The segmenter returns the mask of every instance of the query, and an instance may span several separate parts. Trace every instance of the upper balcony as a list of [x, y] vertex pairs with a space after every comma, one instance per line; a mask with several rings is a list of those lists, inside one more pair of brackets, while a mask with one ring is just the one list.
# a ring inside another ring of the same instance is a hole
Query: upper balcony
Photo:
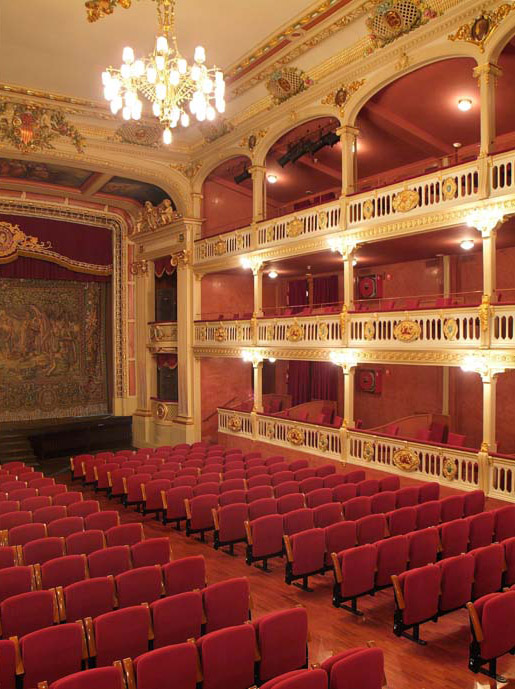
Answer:
[[[475, 160], [371, 190], [351, 195], [341, 199], [235, 230], [197, 240], [195, 244], [194, 261], [196, 265], [208, 267], [210, 263], [219, 264], [221, 259], [242, 256], [255, 251], [266, 257], [267, 250], [274, 250], [274, 258], [284, 249], [284, 255], [288, 254], [288, 247], [310, 239], [317, 239], [339, 231], [355, 232], [402, 221], [408, 221], [411, 227], [415, 227], [417, 220], [435, 211], [463, 208], [463, 214], [449, 219], [447, 225], [466, 222], [466, 215], [481, 197], [480, 190], [489, 189], [489, 197], [495, 199], [511, 194], [515, 191], [515, 149], [489, 157], [487, 166], [482, 166]], [[422, 225], [434, 230], [434, 218], [430, 217]], [[399, 225], [398, 231], [405, 234], [410, 229]], [[394, 236], [397, 230], [393, 227], [390, 233]]]
[[160, 353], [175, 352], [177, 348], [177, 322], [166, 321], [155, 321], [148, 323], [147, 338], [147, 348], [153, 353]]

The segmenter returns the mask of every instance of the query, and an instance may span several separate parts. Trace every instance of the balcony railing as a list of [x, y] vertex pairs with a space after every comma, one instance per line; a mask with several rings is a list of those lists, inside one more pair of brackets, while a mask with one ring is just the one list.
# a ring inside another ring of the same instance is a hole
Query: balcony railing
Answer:
[[414, 439], [394, 437], [353, 429], [337, 428], [228, 409], [219, 408], [218, 412], [219, 432], [232, 437], [242, 437], [269, 444], [275, 448], [282, 448], [348, 463], [354, 465], [426, 481], [434, 481], [446, 486], [468, 491], [482, 489], [489, 496], [515, 503], [515, 457], [495, 455], [469, 448], [463, 448], [434, 443], [425, 443]]
[[154, 351], [165, 352], [177, 349], [177, 322], [152, 322], [148, 324], [148, 331], [147, 344], [150, 349]]
[[512, 346], [515, 341], [515, 304], [491, 306], [489, 316], [478, 307], [471, 306], [421, 309], [405, 311], [362, 312], [269, 318], [260, 318], [256, 320], [218, 321], [204, 321], [195, 323], [195, 346], [217, 346], [223, 345], [243, 346], [303, 348], [309, 347], [324, 348], [348, 346], [363, 349], [395, 348], [399, 350], [406, 349], [446, 349], [490, 346], [497, 349]]

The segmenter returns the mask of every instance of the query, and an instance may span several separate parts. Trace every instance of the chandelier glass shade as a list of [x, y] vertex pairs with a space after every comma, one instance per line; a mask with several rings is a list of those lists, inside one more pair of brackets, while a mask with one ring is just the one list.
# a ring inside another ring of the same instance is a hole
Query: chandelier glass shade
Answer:
[[108, 68], [102, 74], [104, 96], [110, 103], [111, 111], [116, 115], [121, 109], [124, 120], [140, 120], [143, 106], [142, 96], [152, 104], [153, 113], [163, 125], [163, 142], [170, 145], [172, 141], [172, 131], [179, 123], [184, 127], [189, 126], [192, 115], [200, 122], [214, 120], [217, 112], [225, 112], [225, 84], [222, 71], [205, 66], [205, 50], [201, 45], [195, 48], [193, 64], [189, 65], [179, 52], [175, 32], [175, 0], [156, 0], [159, 24], [159, 31], [153, 52], [145, 57], [136, 59], [132, 47], [124, 47], [122, 56], [123, 62], [120, 69]]

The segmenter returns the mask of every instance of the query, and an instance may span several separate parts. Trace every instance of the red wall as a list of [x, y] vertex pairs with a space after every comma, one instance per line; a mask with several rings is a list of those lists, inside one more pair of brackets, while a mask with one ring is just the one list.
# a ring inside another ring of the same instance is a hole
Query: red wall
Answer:
[[215, 412], [218, 406], [228, 405], [232, 407], [245, 400], [252, 394], [252, 368], [250, 364], [244, 362], [240, 359], [208, 358], [201, 360], [201, 400], [202, 438], [211, 437], [215, 439], [217, 435], [218, 425], [218, 416]]
[[202, 280], [202, 319], [217, 319], [219, 314], [225, 314], [231, 317], [235, 313], [253, 312], [253, 278], [251, 270], [235, 274], [214, 274], [206, 275]]
[[374, 367], [382, 372], [382, 393], [378, 395], [361, 392], [356, 388], [355, 393], [355, 420], [362, 419], [364, 429], [382, 425], [403, 417], [419, 413], [441, 413], [442, 403], [442, 372], [441, 367], [392, 365], [388, 367]]
[[383, 265], [369, 270], [357, 270], [357, 276], [375, 273], [383, 276], [383, 297], [387, 299], [393, 298], [441, 294], [443, 290], [443, 281], [441, 263], [437, 260], [426, 261], [422, 260]]
[[205, 219], [202, 230], [202, 237], [215, 235], [228, 230], [248, 226], [252, 220], [252, 192], [243, 187], [238, 188], [234, 183], [234, 190], [213, 181], [206, 180], [203, 189], [203, 215]]

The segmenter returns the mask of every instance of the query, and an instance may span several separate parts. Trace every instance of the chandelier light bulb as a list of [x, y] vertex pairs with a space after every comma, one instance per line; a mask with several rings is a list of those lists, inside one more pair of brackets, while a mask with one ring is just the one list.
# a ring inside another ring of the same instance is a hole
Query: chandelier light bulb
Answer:
[[142, 102], [138, 99], [136, 99], [132, 106], [131, 113], [132, 117], [134, 120], [138, 120], [141, 118], [142, 110]]
[[204, 63], [206, 59], [205, 49], [201, 46], [197, 46], [195, 49], [194, 56], [194, 60], [199, 63]]
[[157, 55], [155, 59], [157, 69], [160, 71], [164, 70], [165, 64], [165, 59], [163, 55]]
[[173, 70], [170, 72], [169, 79], [170, 83], [172, 86], [176, 86], [179, 84], [180, 80], [180, 74], [177, 70]]
[[102, 83], [105, 87], [106, 86], [110, 83], [111, 79], [111, 76], [109, 72], [107, 71], [103, 71], [105, 72], [102, 72]]
[[109, 84], [104, 87], [104, 97], [107, 101], [111, 101], [113, 96], [112, 94], [112, 90], [110, 86], [110, 84]]
[[123, 79], [129, 79], [131, 75], [131, 68], [129, 64], [125, 63], [121, 66], [121, 68], [120, 72]]
[[130, 120], [131, 118], [131, 109], [130, 107], [126, 105], [127, 106], [123, 107], [122, 114], [124, 120]]
[[207, 78], [203, 81], [202, 87], [205, 94], [210, 94], [213, 90], [213, 82], [211, 79]]
[[157, 76], [157, 72], [154, 66], [149, 66], [148, 65], [146, 74], [147, 80], [150, 84], [154, 84], [156, 82]]
[[169, 48], [168, 47], [168, 42], [166, 37], [162, 35], [157, 37], [156, 44], [156, 51], [162, 53], [167, 53]]
[[172, 139], [173, 139], [171, 130], [168, 126], [163, 132], [163, 141], [165, 145], [169, 145], [172, 143]]
[[215, 103], [217, 111], [220, 113], [224, 113], [226, 105], [225, 106], [225, 102], [222, 98], [222, 100], [216, 100], [216, 103]]
[[158, 102], [154, 102], [152, 106], [152, 109], [154, 116], [159, 117], [161, 114], [161, 107], [159, 103]]
[[111, 112], [115, 115], [117, 114], [121, 107], [121, 97], [118, 101], [118, 98], [116, 98], [111, 101], [110, 106]]
[[139, 59], [135, 61], [133, 65], [133, 69], [135, 76], [140, 77], [145, 73], [145, 69], [144, 62], [140, 59]]
[[156, 84], [156, 86], [155, 91], [157, 99], [161, 101], [165, 99], [166, 95], [166, 87], [164, 83], [160, 82]]
[[201, 75], [201, 71], [199, 66], [197, 65], [193, 65], [191, 69], [191, 78], [194, 82], [198, 82], [200, 78]]
[[136, 94], [132, 91], [127, 91], [125, 94], [125, 103], [127, 106], [131, 106], [136, 102], [137, 98]]
[[183, 113], [180, 118], [181, 125], [184, 127], [188, 127], [190, 123], [190, 118], [188, 114], [187, 113]]
[[207, 106], [209, 107], [206, 110], [206, 116], [207, 120], [212, 121], [215, 119], [216, 115], [215, 109], [211, 106]]
[[123, 62], [129, 65], [134, 61], [134, 53], [133, 49], [129, 46], [125, 46], [123, 50], [122, 57]]
[[182, 75], [186, 74], [187, 70], [187, 63], [186, 59], [180, 57], [177, 61], [177, 68], [180, 74]]

